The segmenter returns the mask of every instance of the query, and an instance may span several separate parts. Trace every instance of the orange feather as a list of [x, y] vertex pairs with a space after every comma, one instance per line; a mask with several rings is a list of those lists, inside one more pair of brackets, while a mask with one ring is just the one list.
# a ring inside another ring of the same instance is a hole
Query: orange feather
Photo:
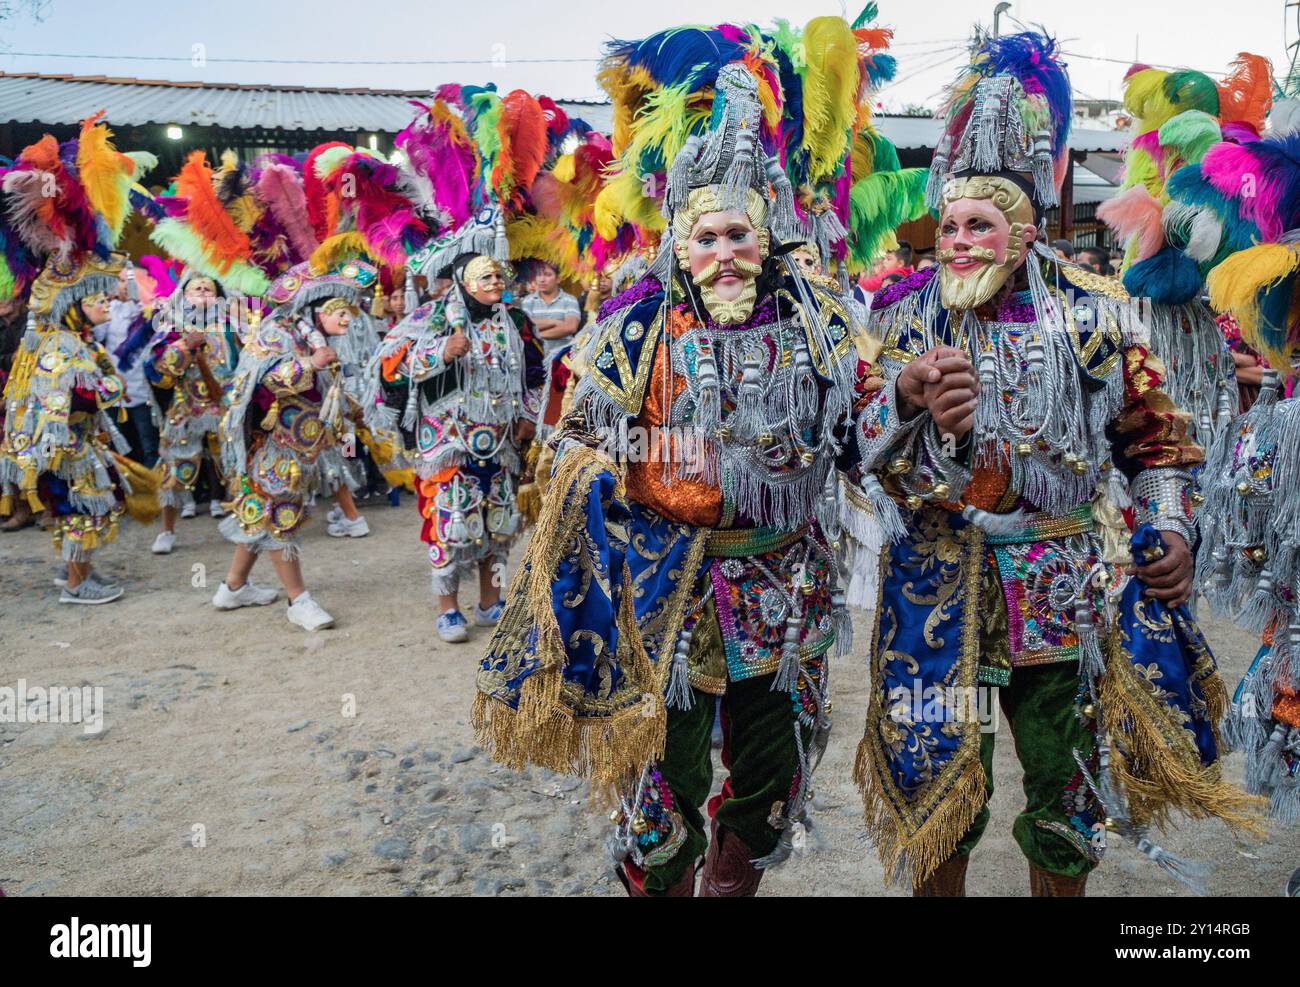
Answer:
[[1220, 117], [1223, 122], [1240, 122], [1252, 127], [1256, 133], [1263, 133], [1265, 120], [1272, 106], [1272, 70], [1270, 61], [1265, 57], [1244, 52], [1233, 62], [1233, 70], [1218, 86], [1220, 101]]
[[213, 170], [207, 165], [204, 152], [199, 149], [190, 155], [177, 178], [177, 194], [187, 199], [187, 218], [190, 225], [203, 241], [208, 252], [221, 271], [227, 271], [235, 260], [251, 260], [252, 248], [249, 239], [236, 225], [217, 197], [212, 181]]
[[514, 90], [503, 98], [498, 129], [501, 136], [501, 154], [492, 177], [492, 182], [503, 204], [508, 202], [519, 205], [543, 164], [547, 148], [547, 125], [544, 112], [536, 99], [524, 90]]

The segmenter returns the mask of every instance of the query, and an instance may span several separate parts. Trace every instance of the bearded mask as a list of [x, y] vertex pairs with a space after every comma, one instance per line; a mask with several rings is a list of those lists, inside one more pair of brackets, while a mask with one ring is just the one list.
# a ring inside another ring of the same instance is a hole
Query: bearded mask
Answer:
[[685, 208], [678, 209], [673, 218], [674, 249], [680, 268], [689, 275], [699, 290], [704, 305], [713, 321], [720, 325], [740, 324], [750, 317], [757, 298], [757, 279], [762, 271], [761, 260], [767, 258], [770, 247], [770, 232], [765, 226], [766, 204], [754, 190], [748, 188], [745, 193], [743, 215], [757, 242], [759, 263], [734, 254], [731, 258], [731, 270], [743, 279], [743, 285], [736, 297], [723, 299], [718, 293], [717, 282], [722, 272], [721, 262], [715, 259], [700, 271], [691, 274], [690, 243], [700, 221], [711, 215], [729, 212], [716, 187], [707, 186], [690, 191]]
[[939, 275], [941, 301], [945, 308], [957, 310], [975, 309], [993, 299], [1027, 258], [1031, 241], [1036, 234], [1033, 205], [1023, 190], [1014, 182], [1004, 178], [988, 176], [974, 176], [953, 179], [944, 187], [936, 256], [940, 266]]

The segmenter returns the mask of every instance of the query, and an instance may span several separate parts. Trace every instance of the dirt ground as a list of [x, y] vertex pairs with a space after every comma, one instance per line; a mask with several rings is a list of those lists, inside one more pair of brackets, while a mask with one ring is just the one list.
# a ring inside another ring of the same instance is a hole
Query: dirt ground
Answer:
[[[222, 614], [209, 604], [231, 554], [210, 517], [181, 521], [175, 554], [155, 558], [148, 549], [155, 532], [130, 523], [96, 563], [128, 590], [123, 601], [99, 608], [60, 606], [51, 580], [57, 568], [47, 535], [35, 529], [0, 536], [0, 686], [100, 686], [105, 694], [104, 730], [93, 735], [74, 725], [0, 723], [0, 885], [9, 895], [427, 895], [621, 895], [604, 853], [605, 820], [588, 809], [582, 783], [538, 770], [521, 775], [496, 767], [476, 746], [468, 722], [475, 664], [489, 632], [478, 628], [466, 645], [445, 645], [435, 637], [427, 565], [412, 501], [394, 510], [384, 502], [362, 502], [373, 532], [367, 539], [330, 539], [318, 511], [304, 535], [304, 568], [313, 595], [337, 618], [337, 628], [310, 635], [287, 623], [282, 604]], [[860, 799], [851, 781], [851, 764], [866, 712], [867, 682], [863, 649], [833, 665], [836, 720], [830, 748], [815, 780], [814, 831], [807, 848], [763, 881], [762, 895], [900, 895], [906, 890], [886, 885], [876, 853], [863, 842]], [[1221, 823], [1188, 823], [1163, 838], [1164, 845], [1213, 867], [1208, 884], [1212, 895], [1278, 895], [1300, 859], [1298, 834], [1276, 830], [1263, 842], [1238, 842]], [[1009, 832], [1019, 801], [1019, 774], [1008, 735], [997, 748], [992, 824], [971, 862], [971, 895], [1025, 895], [1028, 870]], [[1178, 896], [1188, 892], [1127, 846], [1115, 845], [1089, 885], [1089, 894]], [[1250, 637], [1222, 621], [1205, 626], [1231, 687], [1256, 651]], [[1226, 770], [1239, 780], [1242, 758], [1233, 755]], [[275, 583], [265, 561], [253, 575]]]

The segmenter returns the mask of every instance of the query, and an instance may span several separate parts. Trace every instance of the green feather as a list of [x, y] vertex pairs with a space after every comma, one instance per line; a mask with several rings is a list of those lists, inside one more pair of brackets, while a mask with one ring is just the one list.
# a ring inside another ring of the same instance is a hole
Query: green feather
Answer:
[[1158, 130], [1158, 139], [1161, 146], [1175, 148], [1186, 163], [1198, 163], [1209, 148], [1222, 138], [1217, 119], [1200, 110], [1187, 110], [1170, 119]]
[[869, 2], [854, 21], [851, 26], [853, 30], [860, 29], [877, 19], [878, 13], [878, 5], [874, 2]]
[[922, 167], [891, 171], [879, 171], [858, 181], [850, 189], [850, 218], [849, 227], [850, 257], [863, 266], [870, 262], [882, 241], [900, 225], [916, 219], [925, 213], [924, 194], [928, 171]]

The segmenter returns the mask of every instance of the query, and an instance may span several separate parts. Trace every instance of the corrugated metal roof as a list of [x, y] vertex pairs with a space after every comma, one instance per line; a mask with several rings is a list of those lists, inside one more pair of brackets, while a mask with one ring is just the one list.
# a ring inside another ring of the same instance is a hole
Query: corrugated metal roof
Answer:
[[[238, 129], [369, 131], [393, 134], [405, 127], [415, 115], [411, 100], [427, 101], [432, 94], [427, 91], [348, 89], [179, 82], [122, 78], [0, 73], [0, 122], [74, 125], [99, 110], [106, 109], [109, 122], [116, 126], [170, 124]], [[607, 132], [612, 124], [612, 110], [608, 103], [556, 100], [566, 113], [580, 117], [594, 128]]]
[[428, 97], [428, 93], [296, 89], [292, 88], [178, 84], [145, 80], [116, 80], [4, 74], [0, 76], [0, 122], [74, 125], [100, 109], [107, 109], [109, 122], [115, 125], [171, 124], [239, 129], [259, 129], [397, 132], [415, 116], [409, 100]]
[[[410, 100], [428, 100], [428, 91], [380, 90], [184, 82], [98, 77], [0, 73], [0, 122], [74, 125], [100, 109], [107, 109], [109, 122], [115, 125], [171, 124], [242, 129], [257, 129], [398, 132], [415, 116]], [[900, 150], [933, 150], [941, 134], [941, 121], [929, 117], [875, 116], [874, 125]], [[1123, 149], [1129, 136], [1122, 132], [1076, 129], [1071, 132], [1070, 147], [1077, 152], [1117, 152]], [[612, 106], [606, 102], [556, 99], [566, 113], [580, 117], [597, 130], [608, 133], [612, 126]]]

